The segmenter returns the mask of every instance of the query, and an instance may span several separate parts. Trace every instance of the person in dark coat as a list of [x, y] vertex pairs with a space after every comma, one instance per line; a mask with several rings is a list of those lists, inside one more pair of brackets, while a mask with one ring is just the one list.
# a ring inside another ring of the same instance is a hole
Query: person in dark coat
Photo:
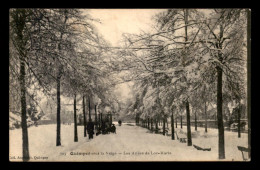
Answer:
[[111, 130], [110, 131], [110, 126], [109, 122], [106, 122], [105, 125], [106, 133], [109, 134]]
[[102, 121], [101, 128], [102, 134], [106, 134], [106, 128], [105, 123], [106, 122]]
[[119, 126], [121, 126], [122, 122], [120, 119], [118, 122]]
[[98, 128], [96, 135], [97, 136], [102, 133], [102, 129], [100, 128]]
[[111, 128], [111, 132], [116, 134], [116, 128], [114, 124], [112, 124]]
[[90, 120], [87, 124], [87, 131], [89, 135], [89, 139], [93, 139], [94, 129], [94, 123], [91, 121]]

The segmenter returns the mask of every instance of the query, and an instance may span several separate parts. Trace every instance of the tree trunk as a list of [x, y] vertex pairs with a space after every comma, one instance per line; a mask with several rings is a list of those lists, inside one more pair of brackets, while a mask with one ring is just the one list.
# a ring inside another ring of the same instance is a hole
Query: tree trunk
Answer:
[[[61, 140], [60, 135], [61, 131], [60, 112], [61, 108], [60, 99], [60, 86], [62, 74], [62, 66], [60, 65], [58, 65], [58, 69], [57, 82], [57, 131], [56, 146], [60, 146], [61, 144]], [[58, 49], [60, 53], [61, 50], [61, 45], [62, 44], [58, 43]], [[61, 32], [60, 36], [60, 40], [62, 40], [63, 36], [63, 32]], [[67, 19], [67, 17], [65, 17], [64, 24], [65, 26]], [[57, 58], [55, 61], [57, 62]]]
[[61, 127], [60, 114], [61, 107], [60, 100], [60, 78], [61, 78], [60, 74], [61, 74], [59, 70], [59, 73], [57, 77], [57, 131], [56, 142], [56, 146], [60, 146], [61, 144], [61, 140], [60, 136], [61, 132], [61, 128], [59, 127]]
[[17, 35], [16, 39], [14, 42], [15, 47], [16, 45], [17, 50], [19, 53], [20, 71], [19, 76], [20, 89], [21, 113], [21, 118], [22, 138], [22, 148], [23, 158], [22, 158], [24, 162], [29, 161], [29, 144], [28, 137], [27, 120], [27, 116], [26, 111], [27, 113], [26, 106], [26, 89], [25, 80], [26, 72], [25, 67], [26, 51], [25, 46], [26, 48], [26, 40], [25, 42], [23, 31], [24, 33], [26, 22], [25, 24], [26, 16], [26, 9], [16, 9], [12, 11], [10, 9], [10, 13], [13, 20], [15, 29], [14, 30]]
[[77, 125], [77, 121], [76, 106], [76, 93], [74, 96], [74, 142], [78, 142]]
[[190, 123], [190, 114], [189, 103], [190, 102], [186, 101], [186, 107], [187, 121], [187, 140], [188, 140], [187, 144], [188, 146], [192, 146], [191, 130]]
[[205, 131], [207, 134], [207, 109], [206, 100], [205, 103]]
[[151, 129], [153, 132], [153, 119], [151, 119]]
[[218, 129], [219, 138], [218, 145], [219, 159], [225, 159], [225, 151], [224, 134], [223, 118], [222, 115], [222, 101], [223, 103], [222, 96], [222, 70], [218, 65], [217, 67], [217, 111]]
[[24, 60], [22, 57], [20, 60], [20, 82], [21, 100], [21, 118], [22, 134], [23, 152], [23, 161], [28, 161], [29, 159], [29, 151], [28, 134], [27, 124], [26, 105], [26, 94], [25, 77], [26, 74], [25, 69], [25, 65]]
[[195, 114], [195, 131], [197, 131], [197, 122], [196, 111]]
[[158, 120], [157, 118], [155, 123], [156, 127], [155, 127], [157, 131], [158, 129]]
[[100, 129], [101, 125], [101, 114], [98, 114], [98, 129]]
[[188, 29], [188, 26], [187, 28], [188, 22], [188, 9], [185, 9], [184, 15], [185, 29], [185, 42], [189, 41], [188, 40], [188, 31], [187, 33]]
[[84, 123], [83, 121], [84, 125], [84, 137], [86, 137], [87, 136], [86, 131], [86, 118], [85, 105], [85, 97], [83, 94], [83, 101], [82, 99], [83, 104], [82, 102], [83, 106], [83, 115]]
[[175, 134], [174, 129], [174, 116], [172, 111], [171, 120], [171, 125], [172, 133], [171, 137], [172, 135], [172, 140], [175, 140], [175, 137], [174, 132]]
[[182, 114], [181, 117], [181, 130], [183, 128], [182, 123]]
[[93, 121], [91, 119], [91, 110], [90, 97], [89, 98], [89, 121]]
[[[184, 103], [186, 103], [186, 117], [187, 123], [186, 121], [187, 131], [187, 140], [188, 140], [187, 144], [188, 146], [192, 146], [191, 132], [190, 123], [190, 115], [189, 104], [188, 100]], [[188, 25], [187, 27], [188, 23], [188, 9], [185, 9], [184, 14], [185, 30], [185, 42], [189, 41], [188, 40]], [[183, 61], [184, 68], [186, 64], [185, 61], [186, 63], [186, 58], [184, 58]], [[185, 46], [185, 52], [186, 50], [186, 44]], [[186, 56], [185, 54], [184, 57], [186, 57]]]
[[177, 127], [177, 116], [176, 118], [176, 129]]
[[238, 112], [238, 138], [241, 138], [241, 121], [240, 123], [241, 115], [241, 111], [240, 102], [239, 100], [239, 104], [237, 112]]
[[150, 129], [150, 119], [148, 117], [148, 129]]
[[113, 120], [112, 116], [112, 112], [110, 115], [110, 124], [112, 125]]
[[165, 115], [163, 118], [163, 135], [165, 135], [165, 130], [166, 126], [165, 125], [166, 121], [165, 120]]
[[136, 126], [138, 123], [138, 117], [137, 116], [138, 116], [136, 112], [136, 116], [135, 122], [136, 120]]
[[232, 121], [231, 116], [231, 112], [229, 110], [229, 128], [231, 128], [231, 123]]
[[96, 104], [95, 107], [95, 128], [97, 131], [97, 115]]

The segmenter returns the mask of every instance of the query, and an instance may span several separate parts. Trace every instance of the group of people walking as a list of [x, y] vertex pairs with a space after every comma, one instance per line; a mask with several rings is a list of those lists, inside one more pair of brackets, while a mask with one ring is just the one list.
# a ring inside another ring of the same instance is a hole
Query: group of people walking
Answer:
[[94, 122], [90, 121], [87, 123], [87, 127], [86, 127], [88, 135], [89, 135], [89, 139], [93, 139], [94, 131]]
[[[106, 121], [102, 121], [101, 124], [101, 126], [97, 124], [99, 123], [94, 123], [94, 122], [90, 120], [87, 124], [87, 125], [86, 129], [89, 136], [89, 139], [93, 139], [95, 128], [96, 125], [96, 131], [97, 129], [96, 136], [98, 136], [100, 134], [104, 134], [115, 133], [116, 135], [116, 129], [115, 124], [113, 124], [112, 122]], [[120, 127], [122, 122], [120, 119], [118, 122], [118, 123]]]

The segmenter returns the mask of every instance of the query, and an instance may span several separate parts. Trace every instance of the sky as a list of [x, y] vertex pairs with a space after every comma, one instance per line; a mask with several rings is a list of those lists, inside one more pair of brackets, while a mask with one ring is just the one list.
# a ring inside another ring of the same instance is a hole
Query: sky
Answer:
[[120, 41], [122, 38], [122, 33], [134, 33], [138, 34], [142, 30], [146, 31], [150, 30], [152, 21], [152, 16], [158, 13], [167, 10], [165, 9], [91, 9], [87, 12], [93, 17], [99, 19], [103, 23], [101, 24], [95, 23], [97, 24], [95, 24], [98, 29], [99, 32], [103, 35], [105, 39], [111, 43], [111, 45], [115, 46], [119, 46], [120, 45]]
[[[116, 46], [117, 47], [121, 45], [119, 41], [123, 39], [122, 34], [125, 33], [132, 33], [136, 34], [141, 33], [142, 30], [147, 31], [151, 30], [152, 21], [152, 17], [159, 12], [166, 11], [166, 9], [89, 9], [88, 12], [92, 17], [101, 21], [101, 24], [97, 23], [94, 23], [98, 30], [100, 34], [102, 34], [105, 39], [110, 42], [112, 46]], [[122, 101], [126, 101], [127, 99], [132, 97], [132, 91], [131, 89], [132, 83], [122, 83], [116, 86], [115, 95], [117, 95]]]

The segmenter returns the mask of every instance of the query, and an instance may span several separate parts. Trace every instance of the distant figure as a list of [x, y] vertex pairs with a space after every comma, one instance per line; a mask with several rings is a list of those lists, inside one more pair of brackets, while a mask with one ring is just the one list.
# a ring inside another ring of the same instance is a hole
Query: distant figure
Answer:
[[111, 128], [111, 132], [116, 134], [116, 128], [114, 124], [112, 124]]
[[105, 125], [106, 131], [109, 133], [110, 132], [109, 129], [111, 126], [109, 122], [106, 122]]
[[89, 139], [93, 139], [94, 129], [94, 123], [91, 121], [90, 120], [87, 124], [87, 131], [89, 135]]
[[121, 126], [122, 122], [120, 119], [118, 122], [119, 126]]
[[104, 121], [102, 121], [101, 128], [102, 134], [106, 134], [106, 125]]
[[98, 128], [96, 135], [97, 136], [102, 133], [102, 129], [100, 128]]

